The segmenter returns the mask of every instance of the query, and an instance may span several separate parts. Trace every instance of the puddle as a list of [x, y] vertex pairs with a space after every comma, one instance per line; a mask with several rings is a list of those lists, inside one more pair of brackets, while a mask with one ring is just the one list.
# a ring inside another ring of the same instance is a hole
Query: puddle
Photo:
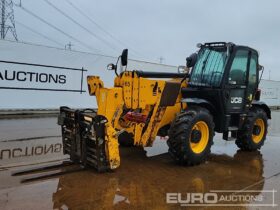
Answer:
[[[31, 182], [27, 184], [20, 184], [20, 177], [11, 177], [11, 172], [16, 168], [10, 168], [6, 170], [0, 170], [0, 209], [101, 209], [179, 209], [178, 204], [166, 204], [166, 193], [183, 193], [208, 192], [212, 190], [233, 190], [252, 189], [257, 191], [267, 189], [279, 189], [280, 178], [274, 174], [280, 173], [279, 156], [280, 143], [278, 125], [273, 123], [267, 140], [260, 152], [240, 152], [233, 142], [226, 142], [221, 140], [221, 135], [216, 135], [212, 149], [212, 153], [205, 164], [192, 167], [185, 167], [177, 164], [168, 156], [165, 140], [159, 139], [154, 143], [154, 147], [143, 150], [139, 148], [121, 148], [121, 166], [116, 172], [99, 174], [92, 170], [77, 172], [43, 180]], [[65, 158], [60, 150], [55, 152], [56, 144], [60, 143], [60, 138], [54, 137], [57, 133], [54, 127], [47, 123], [53, 123], [55, 119], [49, 119], [43, 127], [36, 126], [36, 135], [40, 130], [49, 129], [46, 134], [49, 138], [32, 139], [19, 141], [0, 142], [2, 154], [0, 161], [1, 167], [13, 164], [31, 163], [55, 159]], [[29, 124], [25, 125], [29, 128], [24, 134], [24, 128], [17, 124], [20, 129], [16, 134], [23, 133], [23, 137], [15, 135], [10, 136], [6, 133], [5, 139], [30, 138], [35, 136], [29, 132], [33, 129]], [[25, 148], [28, 148], [28, 154], [33, 151], [33, 155], [25, 156]], [[260, 195], [263, 193], [251, 192], [250, 195]], [[276, 113], [276, 122], [280, 119], [280, 114]], [[275, 201], [280, 203], [279, 194]], [[13, 153], [21, 156], [14, 158]], [[12, 152], [3, 152], [6, 148]], [[16, 147], [22, 149], [15, 152]], [[23, 165], [20, 169], [27, 167]], [[241, 207], [238, 209], [248, 209]], [[47, 150], [49, 153], [44, 154]]]

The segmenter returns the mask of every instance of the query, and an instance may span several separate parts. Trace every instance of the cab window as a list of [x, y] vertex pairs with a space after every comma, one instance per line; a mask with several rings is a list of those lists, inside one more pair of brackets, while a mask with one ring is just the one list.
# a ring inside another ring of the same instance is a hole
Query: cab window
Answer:
[[248, 80], [249, 80], [248, 83], [248, 93], [251, 99], [254, 94], [255, 90], [257, 86], [258, 79], [257, 78], [257, 71], [258, 57], [256, 53], [252, 53], [250, 61], [249, 75]]
[[235, 57], [232, 64], [229, 75], [229, 84], [236, 85], [244, 85], [246, 84], [247, 68], [248, 59], [249, 51], [247, 50], [238, 50], [236, 53]]

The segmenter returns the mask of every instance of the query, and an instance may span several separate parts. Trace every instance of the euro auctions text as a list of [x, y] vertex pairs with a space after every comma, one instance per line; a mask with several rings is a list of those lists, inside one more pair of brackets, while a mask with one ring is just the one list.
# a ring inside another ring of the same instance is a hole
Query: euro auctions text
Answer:
[[166, 193], [166, 204], [177, 204], [181, 206], [248, 206], [265, 207], [263, 206], [270, 207], [274, 207], [279, 206], [275, 202], [274, 198], [277, 191], [275, 190], [264, 190], [260, 191], [252, 190], [237, 191], [231, 190], [212, 190], [206, 193]]

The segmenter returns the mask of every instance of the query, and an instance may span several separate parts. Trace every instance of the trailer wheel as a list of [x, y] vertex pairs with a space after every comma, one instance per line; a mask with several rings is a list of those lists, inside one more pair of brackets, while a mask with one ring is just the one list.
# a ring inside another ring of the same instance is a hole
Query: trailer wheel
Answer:
[[267, 120], [268, 120], [266, 112], [263, 109], [254, 107], [249, 111], [248, 116], [244, 124], [242, 129], [238, 131], [237, 137], [236, 144], [240, 149], [250, 151], [254, 151], [260, 149], [262, 145], [263, 145], [266, 138], [267, 132]]
[[169, 153], [174, 159], [180, 163], [187, 165], [196, 165], [205, 161], [207, 157], [211, 151], [210, 149], [213, 143], [214, 129], [214, 124], [212, 116], [207, 109], [198, 106], [194, 106], [189, 108], [184, 112], [180, 114], [176, 117], [171, 125], [169, 132], [169, 138], [167, 142], [169, 149]]

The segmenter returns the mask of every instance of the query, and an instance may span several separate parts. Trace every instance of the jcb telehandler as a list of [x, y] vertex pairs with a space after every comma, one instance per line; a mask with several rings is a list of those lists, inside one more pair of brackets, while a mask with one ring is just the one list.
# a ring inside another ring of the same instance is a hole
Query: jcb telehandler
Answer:
[[[258, 64], [258, 51], [248, 47], [236, 45], [232, 43], [217, 42], [213, 43], [198, 44], [199, 51], [187, 58], [187, 69], [192, 72], [169, 73], [163, 72], [126, 71], [117, 72], [118, 64], [109, 64], [107, 69], [115, 71], [116, 75], [113, 88], [106, 88], [99, 76], [88, 76], [87, 79], [89, 95], [96, 96], [98, 111], [92, 109], [76, 110], [61, 106], [58, 122], [62, 129], [63, 152], [69, 154], [71, 161], [78, 163], [86, 167], [94, 167], [99, 171], [114, 170], [120, 166], [119, 143], [131, 143], [136, 146], [152, 146], [156, 136], [168, 137], [167, 143], [169, 147], [169, 153], [175, 160], [186, 165], [195, 165], [204, 161], [209, 154], [213, 140], [214, 132], [222, 133], [225, 140], [235, 139], [236, 145], [241, 149], [250, 151], [260, 149], [264, 143], [267, 133], [267, 120], [271, 118], [271, 112], [267, 105], [260, 101], [260, 91], [258, 87], [260, 80], [259, 72], [264, 68]], [[120, 57], [122, 66], [127, 66], [127, 57], [128, 51], [124, 50]]]

